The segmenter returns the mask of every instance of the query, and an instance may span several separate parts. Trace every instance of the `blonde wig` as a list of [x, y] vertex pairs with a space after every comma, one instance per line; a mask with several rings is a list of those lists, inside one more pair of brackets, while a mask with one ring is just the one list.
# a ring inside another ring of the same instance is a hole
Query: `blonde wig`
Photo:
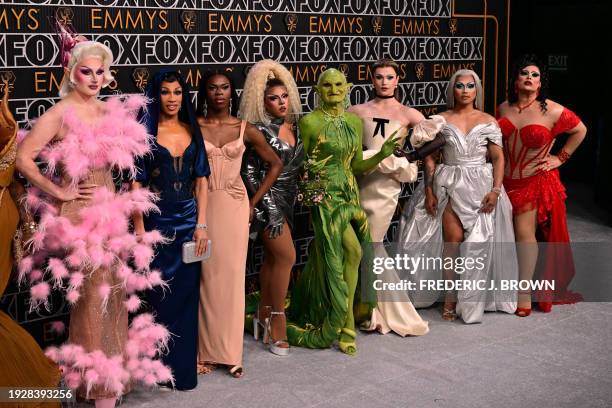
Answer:
[[482, 111], [483, 109], [483, 91], [481, 81], [478, 75], [472, 70], [462, 69], [455, 72], [450, 79], [447, 90], [447, 109], [453, 109], [455, 105], [454, 93], [454, 89], [456, 81], [459, 76], [473, 76], [476, 87], [476, 97], [474, 103], [475, 108]]
[[265, 111], [264, 98], [268, 80], [274, 78], [280, 80], [284, 85], [287, 90], [289, 98], [289, 103], [286, 121], [290, 123], [295, 123], [302, 112], [300, 96], [295, 82], [290, 72], [282, 65], [272, 60], [267, 59], [258, 62], [250, 69], [246, 78], [241, 96], [238, 117], [251, 123], [262, 123], [267, 126], [271, 121], [270, 115]]
[[101, 43], [93, 41], [83, 41], [76, 44], [70, 53], [70, 57], [66, 68], [68, 71], [63, 80], [59, 91], [59, 95], [62, 99], [64, 97], [73, 90], [75, 81], [74, 77], [75, 67], [84, 59], [88, 57], [97, 57], [101, 59], [104, 67], [104, 81], [102, 87], [108, 86], [114, 79], [110, 71], [110, 67], [113, 61], [113, 55], [110, 49], [105, 45]]

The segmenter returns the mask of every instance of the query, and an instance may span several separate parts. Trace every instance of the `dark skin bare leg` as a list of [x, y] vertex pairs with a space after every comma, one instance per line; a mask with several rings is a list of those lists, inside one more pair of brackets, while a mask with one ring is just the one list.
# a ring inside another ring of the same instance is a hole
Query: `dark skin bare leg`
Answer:
[[[272, 307], [260, 311], [260, 318], [263, 319], [270, 317], [270, 311], [283, 312], [292, 267], [295, 263], [296, 255], [290, 228], [286, 221], [283, 226], [282, 233], [274, 239], [270, 238], [267, 230], [261, 234], [264, 247], [264, 262], [260, 271], [260, 278], [261, 296], [260, 305]], [[286, 331], [286, 319], [281, 315], [275, 315], [271, 320], [271, 335], [274, 340], [284, 340], [287, 338]], [[280, 346], [283, 347], [289, 347], [288, 343]]]

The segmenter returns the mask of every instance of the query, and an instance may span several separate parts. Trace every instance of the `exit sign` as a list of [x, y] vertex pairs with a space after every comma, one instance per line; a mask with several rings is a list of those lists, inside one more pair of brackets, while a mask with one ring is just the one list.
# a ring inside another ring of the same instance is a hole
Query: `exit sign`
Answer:
[[549, 55], [548, 58], [548, 67], [550, 71], [567, 71], [568, 67], [568, 56], [566, 55]]

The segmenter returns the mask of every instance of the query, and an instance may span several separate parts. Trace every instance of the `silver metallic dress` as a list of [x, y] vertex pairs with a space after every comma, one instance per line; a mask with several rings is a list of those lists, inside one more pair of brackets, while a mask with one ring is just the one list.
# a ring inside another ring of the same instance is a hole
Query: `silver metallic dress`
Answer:
[[[296, 132], [296, 144], [292, 146], [279, 138], [280, 127], [283, 123], [283, 119], [273, 119], [269, 126], [259, 123], [254, 125], [263, 133], [266, 140], [280, 158], [283, 164], [283, 170], [276, 181], [255, 208], [255, 212], [250, 231], [253, 238], [265, 228], [273, 238], [280, 234], [285, 219], [292, 230], [294, 207], [297, 191], [297, 180], [304, 158], [303, 145]], [[250, 196], [254, 195], [260, 186], [267, 173], [267, 166], [258, 156], [253, 147], [249, 146], [244, 155], [241, 172], [244, 183]]]
[[[433, 188], [438, 201], [437, 216], [433, 217], [426, 212], [424, 204], [424, 184], [420, 184], [402, 215], [396, 240], [402, 252], [413, 257], [441, 257], [443, 248], [442, 215], [448, 202], [460, 220], [464, 230], [464, 241], [460, 248], [460, 258], [482, 259], [482, 266], [464, 270], [459, 279], [472, 282], [483, 281], [487, 289], [493, 284], [500, 289], [502, 281], [518, 279], [518, 269], [512, 220], [512, 207], [504, 189], [493, 212], [485, 213], [479, 211], [484, 197], [493, 188], [493, 173], [491, 164], [486, 162], [487, 146], [489, 142], [502, 146], [502, 135], [497, 123], [478, 124], [466, 134], [451, 124], [445, 123], [440, 131], [446, 141], [442, 148], [443, 164], [438, 165], [434, 175]], [[468, 289], [457, 291], [457, 314], [467, 323], [481, 322], [485, 311], [500, 311], [512, 313], [516, 310], [516, 292], [495, 290]], [[442, 269], [431, 265], [427, 271], [423, 268], [412, 270], [413, 274], [405, 278], [417, 282], [417, 290], [410, 292], [415, 307], [428, 307], [436, 301], [440, 292], [421, 290], [420, 281], [442, 279]]]

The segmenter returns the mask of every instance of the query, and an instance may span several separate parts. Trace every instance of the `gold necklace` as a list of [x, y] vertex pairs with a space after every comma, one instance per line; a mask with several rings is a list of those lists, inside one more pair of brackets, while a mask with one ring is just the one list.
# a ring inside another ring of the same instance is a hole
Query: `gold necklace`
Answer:
[[336, 115], [334, 115], [328, 112], [322, 107], [318, 108], [326, 115], [332, 118], [339, 118], [343, 116], [343, 113]]

